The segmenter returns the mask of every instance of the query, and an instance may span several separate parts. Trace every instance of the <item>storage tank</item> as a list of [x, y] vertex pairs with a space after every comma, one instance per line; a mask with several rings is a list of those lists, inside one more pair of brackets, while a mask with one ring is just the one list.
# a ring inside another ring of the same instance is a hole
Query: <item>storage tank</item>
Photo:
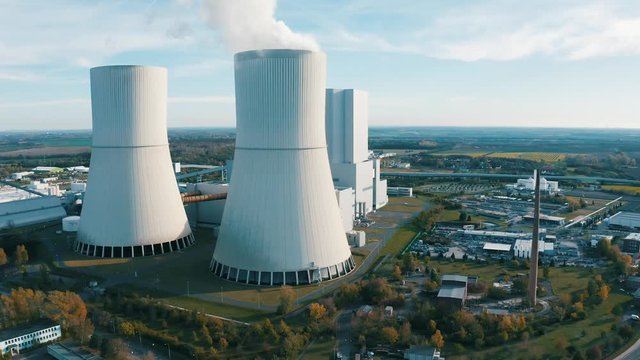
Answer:
[[80, 217], [78, 216], [69, 216], [62, 219], [62, 230], [66, 232], [77, 232], [79, 227]]
[[186, 248], [195, 242], [181, 200], [169, 152], [166, 121], [167, 99], [167, 71], [163, 67], [133, 66], [106, 66], [91, 69], [91, 96], [93, 125], [91, 163], [75, 250], [86, 255], [100, 257], [132, 257], [162, 254]]
[[265, 285], [304, 284], [337, 278], [351, 272], [355, 267], [343, 228], [341, 217], [334, 191], [328, 159], [325, 132], [325, 99], [326, 61], [325, 54], [303, 50], [278, 49], [241, 52], [235, 55], [235, 77], [237, 132], [233, 171], [219, 235], [210, 266], [214, 274], [228, 280], [244, 283]]

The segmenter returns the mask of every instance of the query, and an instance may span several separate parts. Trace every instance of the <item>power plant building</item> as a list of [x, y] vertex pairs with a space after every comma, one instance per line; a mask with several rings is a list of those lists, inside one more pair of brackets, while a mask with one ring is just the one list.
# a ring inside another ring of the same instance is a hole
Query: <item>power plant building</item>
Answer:
[[353, 218], [359, 218], [383, 206], [388, 202], [387, 191], [387, 181], [380, 179], [380, 159], [370, 157], [368, 146], [368, 97], [365, 91], [351, 89], [326, 89], [326, 135], [333, 182], [336, 187], [352, 187], [355, 192]]
[[167, 72], [164, 68], [145, 66], [105, 66], [91, 69], [91, 93], [93, 128], [90, 171], [79, 225], [75, 250], [85, 255], [100, 257], [133, 257], [163, 254], [185, 248], [193, 244], [194, 240], [179, 193], [169, 152], [166, 121], [167, 101]]
[[231, 281], [260, 285], [307, 284], [337, 278], [351, 272], [355, 267], [346, 238], [331, 176], [325, 133], [325, 101], [326, 59], [324, 54], [310, 51], [281, 49], [248, 51], [235, 54], [235, 77], [237, 132], [233, 170], [219, 235], [210, 266], [215, 275]]

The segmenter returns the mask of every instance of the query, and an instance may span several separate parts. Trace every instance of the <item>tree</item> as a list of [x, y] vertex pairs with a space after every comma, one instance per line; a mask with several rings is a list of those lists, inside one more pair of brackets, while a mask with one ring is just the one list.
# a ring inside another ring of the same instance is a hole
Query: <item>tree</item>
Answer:
[[404, 321], [400, 328], [399, 334], [400, 342], [404, 345], [406, 346], [410, 344], [411, 340], [411, 325], [409, 321]]
[[15, 263], [18, 268], [23, 268], [26, 263], [28, 262], [29, 258], [28, 252], [25, 246], [21, 244], [17, 246], [15, 253]]
[[604, 284], [599, 288], [599, 296], [603, 299], [601, 300], [605, 300], [608, 298], [610, 289], [609, 289], [608, 285]]
[[95, 330], [95, 328], [93, 324], [90, 319], [85, 319], [82, 323], [80, 327], [76, 330], [76, 337], [80, 342], [82, 346], [87, 340], [91, 339]]
[[431, 340], [431, 344], [438, 349], [442, 349], [444, 346], [444, 339], [440, 331], [441, 330], [436, 330], [434, 334], [432, 336], [430, 340]]
[[543, 277], [547, 279], [549, 279], [550, 275], [550, 268], [547, 266], [546, 265], [543, 269]]
[[121, 339], [112, 339], [105, 344], [107, 345], [103, 347], [103, 351], [104, 355], [107, 360], [127, 360], [129, 356], [130, 351], [128, 345]]
[[402, 262], [402, 270], [405, 272], [409, 272], [414, 271], [418, 264], [418, 262], [415, 256], [412, 252], [407, 252], [403, 255]]
[[402, 272], [400, 268], [400, 266], [396, 265], [395, 264], [392, 274], [393, 279], [397, 281], [401, 281], [402, 279]]
[[399, 339], [399, 334], [397, 330], [395, 328], [391, 327], [385, 327], [383, 328], [382, 329], [382, 337], [384, 341], [392, 345], [394, 345]]
[[155, 360], [157, 359], [155, 355], [150, 351], [148, 351], [142, 358], [142, 360]]
[[3, 248], [0, 248], [0, 266], [6, 265], [8, 263], [8, 259], [6, 254]]
[[323, 318], [326, 314], [327, 310], [324, 305], [317, 303], [313, 303], [309, 305], [309, 312], [310, 318], [314, 320], [314, 321], [318, 321]]
[[293, 289], [289, 286], [283, 286], [280, 291], [280, 303], [277, 310], [278, 314], [287, 314], [293, 309], [295, 301], [295, 297], [296, 295]]
[[120, 333], [126, 336], [131, 336], [135, 334], [135, 327], [133, 323], [126, 321], [124, 321], [119, 324], [118, 328]]

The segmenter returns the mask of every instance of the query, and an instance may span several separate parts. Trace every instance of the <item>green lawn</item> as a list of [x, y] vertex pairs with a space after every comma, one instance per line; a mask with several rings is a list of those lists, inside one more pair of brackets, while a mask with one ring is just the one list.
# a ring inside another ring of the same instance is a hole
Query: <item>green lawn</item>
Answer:
[[383, 248], [380, 255], [389, 255], [394, 256], [400, 253], [410, 242], [417, 234], [415, 230], [411, 226], [407, 225], [398, 229], [396, 232]]
[[321, 340], [316, 341], [307, 348], [304, 354], [304, 359], [311, 360], [330, 360], [334, 359], [335, 339], [327, 339], [323, 341]]
[[165, 304], [181, 307], [186, 309], [200, 311], [205, 313], [212, 314], [244, 322], [252, 322], [264, 319], [267, 313], [245, 308], [238, 307], [227, 304], [201, 300], [197, 298], [184, 296], [177, 296], [161, 291], [154, 290], [146, 288], [142, 288], [130, 285], [123, 285], [118, 288], [137, 292], [140, 296], [149, 296]]

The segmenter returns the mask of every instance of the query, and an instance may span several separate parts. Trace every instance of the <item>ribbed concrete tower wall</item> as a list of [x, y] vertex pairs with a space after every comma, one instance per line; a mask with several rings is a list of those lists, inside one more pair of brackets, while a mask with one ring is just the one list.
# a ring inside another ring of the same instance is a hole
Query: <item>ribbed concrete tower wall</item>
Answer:
[[164, 68], [144, 66], [106, 66], [91, 69], [91, 92], [93, 127], [91, 163], [87, 189], [85, 194], [75, 250], [83, 254], [100, 257], [130, 257], [156, 255], [178, 250], [190, 246], [194, 240], [179, 193], [169, 153], [166, 118], [167, 104], [167, 72]]
[[233, 173], [219, 235], [210, 268], [217, 275], [232, 281], [262, 285], [303, 284], [336, 278], [352, 271], [355, 266], [349, 249], [332, 183], [325, 138], [325, 100], [326, 60], [324, 54], [301, 50], [258, 50], [235, 54], [235, 72], [237, 133]]

